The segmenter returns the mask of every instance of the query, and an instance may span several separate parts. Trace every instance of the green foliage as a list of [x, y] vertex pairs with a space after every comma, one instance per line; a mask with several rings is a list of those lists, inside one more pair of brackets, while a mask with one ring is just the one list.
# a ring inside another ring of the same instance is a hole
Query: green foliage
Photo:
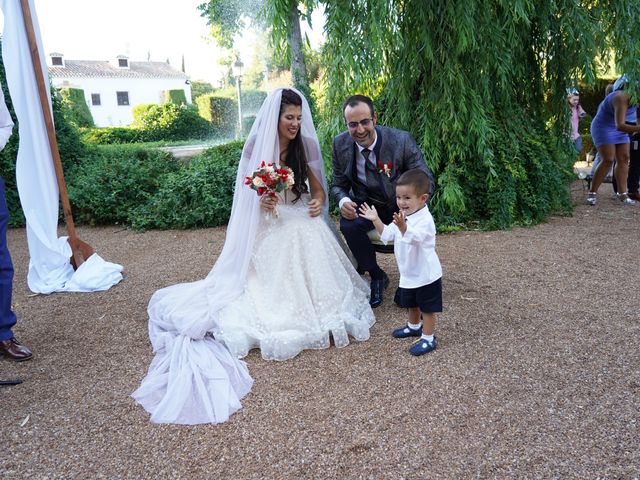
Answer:
[[220, 47], [229, 49], [233, 47], [234, 37], [241, 32], [246, 25], [246, 17], [255, 16], [256, 9], [254, 3], [246, 0], [211, 0], [198, 6], [202, 17], [206, 18], [208, 24], [211, 28], [210, 34], [216, 41]]
[[90, 110], [85, 100], [84, 91], [83, 89], [71, 88], [61, 88], [59, 91], [62, 101], [65, 105], [69, 114], [68, 120], [76, 126], [79, 127], [91, 128], [95, 126]]
[[209, 149], [187, 162], [178, 161], [166, 152], [133, 146], [118, 145], [93, 147], [88, 150], [85, 160], [70, 171], [69, 195], [76, 221], [94, 224], [124, 224], [138, 229], [161, 228], [191, 228], [216, 226], [226, 224], [230, 214], [238, 162], [242, 151], [243, 143], [237, 141]]
[[200, 115], [211, 123], [213, 132], [216, 136], [229, 138], [233, 137], [237, 124], [238, 118], [237, 107], [237, 103], [234, 99], [215, 95], [205, 95], [198, 98], [197, 103], [197, 107]]
[[82, 131], [82, 139], [87, 143], [97, 145], [121, 144], [142, 142], [144, 138], [143, 130], [127, 127], [105, 127], [101, 128], [86, 129]]
[[210, 83], [203, 81], [195, 80], [190, 83], [191, 88], [192, 102], [195, 103], [197, 98], [203, 95], [213, 93], [214, 89]]
[[[86, 154], [86, 148], [82, 141], [80, 131], [74, 124], [68, 121], [69, 114], [67, 109], [55, 87], [52, 91], [52, 105], [57, 144], [63, 169], [65, 173], [71, 168], [79, 164]], [[17, 127], [14, 130], [17, 138]]]
[[94, 224], [131, 224], [134, 220], [134, 210], [145, 203], [157, 191], [166, 175], [179, 170], [179, 164], [171, 155], [158, 150], [151, 150], [121, 145], [92, 147], [81, 165], [72, 168], [68, 187], [70, 200], [76, 221]]
[[[259, 28], [267, 27], [271, 30], [270, 54], [267, 62], [291, 67], [294, 86], [306, 94], [309, 83], [309, 75], [305, 60], [306, 56], [305, 47], [309, 48], [308, 39], [303, 39], [300, 34], [300, 21], [307, 22], [311, 27], [311, 13], [321, 3], [316, 0], [270, 0], [258, 3], [250, 0], [209, 0], [198, 7], [211, 29], [211, 35], [221, 48], [232, 49], [234, 45], [234, 37], [250, 24]], [[249, 78], [250, 84], [257, 86], [262, 73], [251, 67]], [[317, 75], [318, 69], [314, 68], [313, 75]]]
[[199, 115], [197, 107], [190, 105], [176, 105], [171, 103], [159, 104], [144, 104], [136, 105], [132, 111], [134, 119], [131, 127], [142, 130], [144, 141], [195, 139], [204, 139], [210, 137], [214, 131], [211, 124]]
[[375, 99], [381, 122], [410, 131], [418, 141], [439, 185], [430, 205], [440, 226], [457, 227], [460, 223], [478, 221], [492, 229], [539, 222], [551, 213], [571, 209], [566, 186], [572, 178], [571, 169], [575, 155], [566, 137], [568, 118], [564, 88], [580, 82], [595, 86], [600, 52], [613, 49], [620, 68], [635, 78], [640, 78], [637, 54], [640, 49], [640, 29], [633, 25], [640, 14], [640, 3], [632, 1], [595, 0], [586, 4], [572, 0], [444, 2], [417, 0], [392, 0], [385, 2], [338, 0], [324, 3], [326, 14], [324, 56], [326, 89], [320, 125], [325, 147], [332, 136], [343, 130], [340, 108], [345, 98], [354, 93], [366, 93]]
[[85, 142], [96, 145], [123, 144], [132, 143], [166, 141], [194, 140], [211, 138], [213, 129], [210, 123], [199, 115], [197, 108], [193, 105], [167, 103], [162, 105], [152, 104], [139, 104], [132, 108], [134, 121], [130, 127], [112, 127], [88, 129], [82, 131], [82, 137]]
[[166, 91], [165, 97], [165, 103], [171, 103], [177, 105], [187, 105], [186, 95], [183, 89], [174, 89]]
[[227, 223], [230, 215], [238, 163], [242, 150], [243, 142], [233, 142], [228, 144], [211, 148], [194, 158], [177, 171], [164, 177], [158, 191], [135, 210], [132, 226], [139, 229], [160, 228], [186, 228], [220, 226]]

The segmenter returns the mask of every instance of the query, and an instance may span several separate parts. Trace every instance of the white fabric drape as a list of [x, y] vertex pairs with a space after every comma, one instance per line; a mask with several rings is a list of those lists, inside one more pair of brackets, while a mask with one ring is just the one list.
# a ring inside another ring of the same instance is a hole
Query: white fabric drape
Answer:
[[[19, 125], [20, 144], [16, 164], [16, 180], [21, 203], [27, 224], [26, 228], [30, 257], [28, 276], [28, 285], [33, 292], [46, 294], [58, 291], [94, 291], [105, 290], [118, 283], [122, 278], [122, 266], [105, 261], [95, 253], [75, 272], [70, 264], [71, 250], [66, 237], [57, 237], [59, 196], [54, 167], [43, 116], [22, 13], [19, 0], [0, 0], [0, 8], [4, 14], [5, 22], [2, 43], [2, 57], [6, 72], [7, 83]], [[40, 62], [48, 91], [48, 78], [36, 15], [32, 0], [30, 5], [34, 29], [40, 55]]]

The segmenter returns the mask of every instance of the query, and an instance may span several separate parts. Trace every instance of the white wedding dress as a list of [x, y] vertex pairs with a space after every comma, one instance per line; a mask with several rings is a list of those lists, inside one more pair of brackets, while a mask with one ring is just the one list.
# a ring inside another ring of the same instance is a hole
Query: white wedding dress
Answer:
[[[304, 196], [294, 203], [278, 203], [277, 217], [267, 214], [263, 215], [256, 239], [243, 294], [220, 311], [214, 338], [223, 343], [234, 356], [243, 357], [253, 348], [259, 348], [264, 359], [275, 360], [287, 360], [306, 349], [320, 349], [329, 347], [331, 337], [336, 347], [343, 347], [349, 344], [349, 335], [359, 342], [368, 339], [370, 328], [376, 320], [368, 301], [370, 287], [357, 273], [332, 230], [322, 216], [310, 218], [306, 204], [309, 196]], [[294, 195], [288, 191], [289, 199]]]
[[151, 415], [151, 422], [187, 424], [214, 423], [224, 422], [241, 407], [241, 400], [250, 392], [253, 381], [242, 358], [253, 348], [259, 348], [264, 358], [282, 360], [293, 357], [303, 350], [329, 347], [332, 338], [337, 347], [348, 345], [350, 336], [357, 340], [366, 340], [375, 319], [368, 302], [369, 288], [353, 267], [327, 215], [326, 204], [322, 215], [314, 218], [308, 216], [307, 196], [294, 203], [284, 202], [278, 206], [278, 218], [267, 218], [260, 206], [259, 196], [243, 182], [264, 162], [278, 163], [280, 157], [279, 126], [283, 90], [294, 91], [302, 99], [301, 142], [307, 166], [307, 179], [313, 176], [328, 199], [323, 159], [308, 103], [300, 91], [279, 88], [269, 94], [257, 115], [244, 147], [238, 168], [231, 214], [227, 228], [225, 244], [214, 266], [205, 279], [170, 286], [154, 292], [148, 307], [150, 339], [155, 356], [140, 386], [132, 395]]

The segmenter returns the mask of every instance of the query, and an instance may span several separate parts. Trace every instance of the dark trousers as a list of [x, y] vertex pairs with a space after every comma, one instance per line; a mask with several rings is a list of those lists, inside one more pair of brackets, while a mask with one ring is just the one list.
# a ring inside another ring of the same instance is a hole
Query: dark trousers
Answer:
[[9, 339], [13, 337], [11, 328], [16, 322], [16, 317], [14, 313], [11, 309], [12, 287], [14, 270], [7, 244], [7, 231], [9, 220], [9, 214], [5, 198], [5, 188], [4, 181], [0, 177], [0, 341]]
[[[632, 138], [628, 175], [627, 178], [627, 191], [630, 193], [639, 193], [640, 175], [640, 135], [637, 135], [638, 140], [634, 141]], [[614, 192], [618, 193], [618, 185], [614, 174], [612, 177], [612, 184]], [[636, 150], [634, 150], [634, 145], [636, 145]], [[615, 161], [614, 166], [615, 168]]]
[[[351, 220], [340, 217], [340, 229], [343, 234], [348, 245], [358, 264], [358, 269], [363, 272], [377, 272], [379, 268], [377, 263], [375, 250], [366, 233], [375, 228], [372, 222], [361, 217]], [[388, 208], [376, 206], [376, 209], [380, 218], [384, 224], [388, 224], [392, 222], [394, 212]]]

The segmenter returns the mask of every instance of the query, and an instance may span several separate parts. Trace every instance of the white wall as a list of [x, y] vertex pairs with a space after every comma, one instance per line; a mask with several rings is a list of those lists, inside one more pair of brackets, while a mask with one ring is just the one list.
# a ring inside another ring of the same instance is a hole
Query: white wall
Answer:
[[[188, 103], [191, 103], [191, 94], [190, 85], [186, 84], [184, 79], [139, 79], [117, 78], [68, 78], [54, 77], [51, 82], [57, 87], [80, 88], [84, 90], [85, 99], [89, 107], [96, 127], [119, 126], [126, 126], [133, 122], [132, 107], [139, 104], [158, 103], [165, 103], [165, 91], [183, 89]], [[129, 93], [129, 106], [118, 106], [116, 92], [125, 91]], [[95, 106], [91, 104], [91, 94], [100, 94], [101, 106]]]

